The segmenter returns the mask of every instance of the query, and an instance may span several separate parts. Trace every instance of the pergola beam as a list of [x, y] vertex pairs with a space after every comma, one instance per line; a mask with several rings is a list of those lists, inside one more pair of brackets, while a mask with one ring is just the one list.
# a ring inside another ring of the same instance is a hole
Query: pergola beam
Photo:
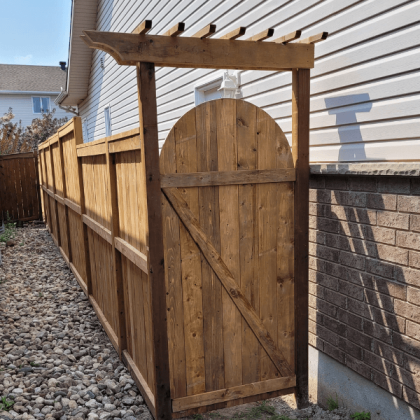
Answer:
[[269, 28], [255, 35], [254, 35], [247, 39], [245, 40], [250, 41], [259, 42], [271, 37], [274, 35], [274, 30], [273, 28]]
[[121, 65], [135, 65], [140, 62], [149, 62], [161, 67], [200, 68], [258, 70], [290, 70], [298, 68], [310, 69], [314, 67], [314, 46], [310, 44], [290, 44], [286, 45], [268, 42], [258, 43], [209, 38], [203, 39], [191, 37], [176, 37], [157, 35], [140, 35], [121, 33], [90, 31], [84, 31], [82, 38], [89, 47], [102, 50], [108, 53]]
[[132, 33], [135, 34], [144, 34], [150, 31], [152, 27], [152, 20], [146, 20], [141, 23], [134, 29]]

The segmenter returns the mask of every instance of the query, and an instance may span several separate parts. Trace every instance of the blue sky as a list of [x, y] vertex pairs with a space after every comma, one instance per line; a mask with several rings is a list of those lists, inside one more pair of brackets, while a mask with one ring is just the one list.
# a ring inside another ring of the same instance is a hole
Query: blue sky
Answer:
[[0, 64], [58, 65], [58, 61], [67, 61], [69, 41], [71, 8], [71, 0], [0, 0], [0, 38], [1, 42], [0, 53]]

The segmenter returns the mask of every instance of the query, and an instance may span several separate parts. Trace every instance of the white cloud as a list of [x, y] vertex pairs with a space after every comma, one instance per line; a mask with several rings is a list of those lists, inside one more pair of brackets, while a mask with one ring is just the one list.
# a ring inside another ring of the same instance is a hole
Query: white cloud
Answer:
[[15, 56], [14, 58], [15, 64], [31, 64], [31, 63], [33, 56], [30, 54], [29, 54], [25, 56]]

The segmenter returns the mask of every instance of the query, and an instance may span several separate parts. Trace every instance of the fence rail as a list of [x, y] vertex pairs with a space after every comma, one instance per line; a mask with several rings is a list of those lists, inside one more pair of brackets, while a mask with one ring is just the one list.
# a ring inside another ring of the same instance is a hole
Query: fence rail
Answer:
[[38, 161], [37, 152], [22, 153], [0, 156], [0, 219], [15, 221], [27, 221], [39, 219], [42, 213], [39, 190], [38, 179]]

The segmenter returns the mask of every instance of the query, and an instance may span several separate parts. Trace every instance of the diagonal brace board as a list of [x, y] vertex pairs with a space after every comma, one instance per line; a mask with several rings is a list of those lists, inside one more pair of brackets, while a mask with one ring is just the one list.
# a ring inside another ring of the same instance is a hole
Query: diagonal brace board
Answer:
[[198, 246], [211, 267], [214, 271], [229, 295], [246, 321], [282, 376], [288, 376], [293, 375], [293, 371], [283, 355], [274, 342], [266, 328], [252, 306], [238, 286], [234, 278], [218, 252], [202, 229], [198, 221], [190, 210], [188, 205], [176, 188], [164, 188], [162, 190], [170, 203], [180, 218], [186, 228]]

